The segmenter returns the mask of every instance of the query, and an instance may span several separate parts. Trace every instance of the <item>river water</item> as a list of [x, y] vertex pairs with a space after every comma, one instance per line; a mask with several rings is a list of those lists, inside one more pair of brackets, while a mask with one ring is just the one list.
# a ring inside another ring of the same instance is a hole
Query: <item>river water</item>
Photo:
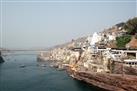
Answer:
[[19, 53], [13, 54], [15, 53], [11, 54], [4, 57], [5, 61], [4, 63], [0, 64], [0, 91], [102, 91], [101, 89], [91, 86], [83, 82], [79, 81], [76, 80], [72, 78], [64, 71], [60, 71], [54, 68], [51, 68], [47, 63], [46, 67], [41, 66], [41, 62], [37, 62], [37, 54], [22, 54], [16, 55]]

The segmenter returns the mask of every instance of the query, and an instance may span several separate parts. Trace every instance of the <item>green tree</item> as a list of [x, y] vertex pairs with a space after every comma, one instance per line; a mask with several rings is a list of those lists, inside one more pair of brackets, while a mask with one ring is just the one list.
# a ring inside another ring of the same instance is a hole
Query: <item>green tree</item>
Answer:
[[137, 32], [137, 17], [136, 17], [132, 19], [130, 19], [125, 23], [124, 28], [126, 31], [127, 29], [128, 34], [135, 35]]
[[122, 36], [116, 38], [117, 43], [117, 47], [120, 48], [125, 48], [125, 46], [129, 41], [130, 43], [131, 37], [131, 35], [126, 35]]

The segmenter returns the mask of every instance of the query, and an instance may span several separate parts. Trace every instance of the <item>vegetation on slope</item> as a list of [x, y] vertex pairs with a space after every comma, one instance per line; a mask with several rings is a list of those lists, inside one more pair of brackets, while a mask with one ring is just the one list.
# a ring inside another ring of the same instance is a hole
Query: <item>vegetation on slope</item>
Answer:
[[137, 17], [136, 17], [132, 19], [130, 19], [125, 23], [124, 28], [127, 32], [127, 33], [131, 35], [135, 35], [137, 32]]
[[125, 36], [121, 36], [116, 38], [117, 42], [118, 49], [119, 48], [125, 48], [125, 45], [130, 42], [131, 38], [131, 35], [123, 35]]
[[137, 37], [136, 33], [137, 35], [137, 17], [136, 17], [132, 19], [130, 19], [125, 23], [123, 27], [127, 32], [127, 34], [116, 38], [117, 43], [117, 47], [120, 48], [125, 48], [125, 45], [131, 41], [132, 36], [135, 36], [136, 39]]

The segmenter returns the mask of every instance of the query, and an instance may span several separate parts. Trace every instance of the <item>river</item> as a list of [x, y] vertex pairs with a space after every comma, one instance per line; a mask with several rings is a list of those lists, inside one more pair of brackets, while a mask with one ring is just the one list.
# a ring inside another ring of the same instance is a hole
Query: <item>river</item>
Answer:
[[47, 64], [43, 67], [40, 62], [37, 62], [37, 53], [29, 54], [26, 53], [17, 55], [19, 53], [17, 52], [15, 53], [11, 53], [4, 57], [5, 61], [4, 63], [0, 64], [0, 91], [102, 91], [102, 90], [96, 87], [92, 86], [90, 86], [84, 82], [78, 81], [72, 78], [64, 71], [60, 71], [54, 68], [52, 68]]

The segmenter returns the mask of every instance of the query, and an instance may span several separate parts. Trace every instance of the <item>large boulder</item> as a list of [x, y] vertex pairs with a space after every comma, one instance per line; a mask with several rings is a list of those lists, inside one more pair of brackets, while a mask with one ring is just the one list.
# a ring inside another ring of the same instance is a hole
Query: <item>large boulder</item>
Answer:
[[2, 59], [1, 50], [0, 53], [0, 63], [3, 63], [4, 61], [3, 57]]

